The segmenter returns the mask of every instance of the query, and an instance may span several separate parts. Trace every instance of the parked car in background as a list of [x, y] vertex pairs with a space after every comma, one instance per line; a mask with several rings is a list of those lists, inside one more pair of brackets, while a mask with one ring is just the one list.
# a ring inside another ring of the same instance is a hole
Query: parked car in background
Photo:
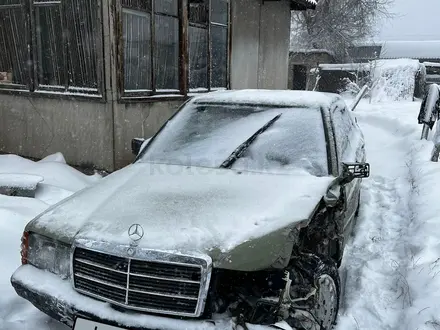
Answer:
[[18, 294], [52, 317], [78, 330], [137, 329], [232, 329], [234, 324], [288, 326], [300, 329], [330, 329], [336, 320], [340, 297], [339, 264], [359, 206], [361, 179], [369, 176], [362, 132], [339, 95], [313, 92], [245, 90], [214, 92], [190, 99], [149, 141], [134, 140], [133, 147], [137, 157], [133, 164], [104, 178], [97, 184], [75, 194], [44, 212], [26, 226], [22, 241], [22, 266], [12, 275], [11, 282]]

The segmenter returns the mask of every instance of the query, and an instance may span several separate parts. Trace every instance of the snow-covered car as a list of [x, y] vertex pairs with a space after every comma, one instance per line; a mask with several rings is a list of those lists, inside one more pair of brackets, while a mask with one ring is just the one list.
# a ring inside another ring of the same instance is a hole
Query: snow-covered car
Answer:
[[336, 319], [340, 296], [338, 267], [359, 206], [361, 179], [369, 176], [369, 166], [365, 158], [363, 134], [339, 95], [314, 92], [245, 90], [216, 92], [191, 98], [141, 149], [139, 143], [133, 143], [137, 156], [134, 163], [60, 202], [32, 220], [25, 228], [21, 245], [22, 264], [10, 279], [17, 293], [54, 318], [78, 330], [142, 329], [231, 329], [237, 325], [262, 325], [304, 329], [330, 329]]

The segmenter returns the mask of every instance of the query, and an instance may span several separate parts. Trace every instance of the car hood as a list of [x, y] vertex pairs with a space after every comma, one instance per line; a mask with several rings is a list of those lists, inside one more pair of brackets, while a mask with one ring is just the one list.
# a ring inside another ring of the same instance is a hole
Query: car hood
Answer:
[[127, 247], [131, 242], [127, 231], [132, 224], [140, 224], [144, 230], [144, 235], [137, 248], [192, 254], [208, 254], [216, 267], [245, 270], [263, 268], [273, 265], [280, 256], [281, 251], [293, 246], [292, 231], [300, 222], [308, 219], [333, 179], [332, 177], [315, 177], [301, 170], [288, 175], [245, 172], [223, 169], [216, 169], [145, 163], [135, 163], [104, 178], [100, 182], [77, 193], [50, 208], [28, 224], [27, 230], [58, 239], [72, 245], [75, 241], [88, 242], [104, 242]]

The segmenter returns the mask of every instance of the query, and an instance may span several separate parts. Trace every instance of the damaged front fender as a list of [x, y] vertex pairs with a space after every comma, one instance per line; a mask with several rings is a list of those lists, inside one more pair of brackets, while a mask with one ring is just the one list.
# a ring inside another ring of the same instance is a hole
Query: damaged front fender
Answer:
[[292, 225], [258, 238], [251, 239], [237, 246], [226, 253], [219, 250], [215, 250], [211, 251], [210, 255], [213, 260], [213, 264], [214, 268], [230, 270], [252, 272], [267, 269], [282, 269], [286, 267], [290, 260], [293, 248], [299, 241], [299, 223]]

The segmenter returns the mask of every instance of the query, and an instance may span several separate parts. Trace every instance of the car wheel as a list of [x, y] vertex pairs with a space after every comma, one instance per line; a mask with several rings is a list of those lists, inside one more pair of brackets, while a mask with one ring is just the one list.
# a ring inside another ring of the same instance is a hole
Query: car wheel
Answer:
[[307, 259], [301, 262], [301, 268], [306, 267], [308, 268], [299, 270], [303, 283], [297, 283], [291, 286], [291, 297], [295, 300], [294, 295], [298, 296], [298, 287], [308, 287], [309, 292], [315, 293], [310, 298], [299, 302], [294, 306], [292, 306], [294, 311], [291, 318], [286, 322], [292, 327], [299, 330], [330, 330], [335, 324], [339, 308], [340, 296], [340, 278], [336, 263], [323, 256], [309, 255]]

